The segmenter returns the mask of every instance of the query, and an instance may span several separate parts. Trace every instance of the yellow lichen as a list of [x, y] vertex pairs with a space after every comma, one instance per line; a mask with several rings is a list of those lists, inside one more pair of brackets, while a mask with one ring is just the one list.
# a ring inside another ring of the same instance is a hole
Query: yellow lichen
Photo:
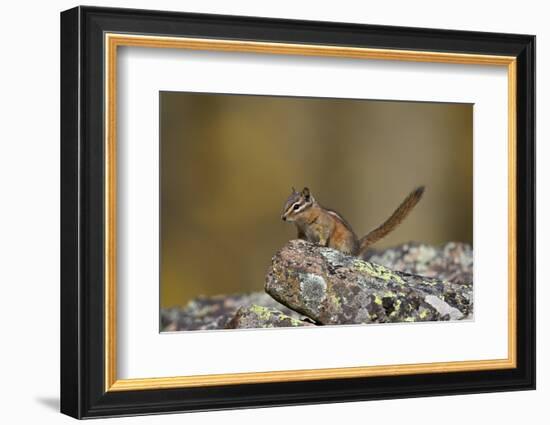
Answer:
[[353, 265], [356, 270], [366, 273], [372, 276], [383, 280], [387, 282], [392, 281], [396, 282], [400, 284], [404, 284], [405, 283], [401, 277], [391, 270], [383, 266], [373, 263], [371, 263], [357, 259], [354, 261]]
[[250, 306], [250, 311], [256, 315], [262, 320], [266, 320], [266, 321], [270, 319], [271, 313], [269, 309], [265, 307], [254, 304], [254, 305]]
[[[249, 307], [249, 311], [257, 316], [260, 320], [265, 321], [269, 321], [272, 317], [274, 313], [273, 311], [266, 307], [261, 306], [254, 304]], [[302, 326], [303, 322], [290, 316], [281, 313], [276, 315], [279, 321], [288, 320], [290, 321], [291, 326]], [[266, 327], [274, 327], [273, 323], [269, 323]]]
[[285, 318], [289, 317], [291, 324], [291, 326], [302, 326], [303, 321], [302, 323], [300, 320], [293, 318], [289, 316], [285, 316]]
[[332, 294], [330, 298], [331, 299], [331, 303], [338, 309], [341, 309], [341, 304], [340, 300], [338, 296], [334, 294]]
[[392, 315], [393, 313], [397, 313], [400, 309], [401, 304], [401, 300], [397, 299], [395, 302], [393, 308], [394, 306], [394, 312], [393, 310]]

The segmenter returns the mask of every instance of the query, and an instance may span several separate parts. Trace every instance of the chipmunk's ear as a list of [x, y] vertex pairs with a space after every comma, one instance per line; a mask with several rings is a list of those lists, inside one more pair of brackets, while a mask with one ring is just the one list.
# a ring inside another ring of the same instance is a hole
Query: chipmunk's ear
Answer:
[[295, 194], [297, 193], [294, 187], [292, 187], [292, 193]]
[[302, 191], [302, 194], [306, 200], [309, 200], [310, 196], [310, 191], [308, 187], [304, 187]]

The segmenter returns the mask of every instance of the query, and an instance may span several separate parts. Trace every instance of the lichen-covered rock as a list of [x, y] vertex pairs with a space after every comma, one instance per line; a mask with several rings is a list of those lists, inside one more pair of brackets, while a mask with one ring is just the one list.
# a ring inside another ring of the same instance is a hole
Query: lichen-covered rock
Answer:
[[471, 246], [465, 243], [453, 242], [449, 242], [439, 247], [418, 243], [411, 242], [395, 247], [379, 251], [372, 251], [364, 258], [368, 261], [382, 265], [392, 269], [409, 273], [431, 277], [455, 283], [473, 283], [473, 251]]
[[428, 321], [441, 320], [459, 320], [470, 317], [473, 307], [472, 282], [457, 283], [393, 270], [381, 265], [345, 255], [338, 251], [328, 248], [320, 247], [302, 240], [292, 240], [275, 255], [266, 277], [265, 289], [273, 298], [290, 308], [309, 317], [319, 324], [349, 324]]
[[249, 293], [226, 295], [220, 295], [208, 297], [203, 296], [195, 298], [189, 302], [182, 308], [177, 307], [161, 310], [161, 328], [162, 332], [175, 331], [201, 330], [224, 329], [229, 321], [234, 317], [236, 312], [242, 307], [248, 307], [255, 305], [275, 309], [288, 316], [299, 320], [305, 318], [296, 312], [277, 302], [270, 296], [264, 292], [253, 292]]
[[278, 310], [271, 308], [255, 305], [248, 307], [242, 307], [237, 311], [232, 319], [226, 324], [226, 329], [258, 328], [296, 327], [305, 326], [313, 326], [312, 323], [306, 322], [287, 315]]

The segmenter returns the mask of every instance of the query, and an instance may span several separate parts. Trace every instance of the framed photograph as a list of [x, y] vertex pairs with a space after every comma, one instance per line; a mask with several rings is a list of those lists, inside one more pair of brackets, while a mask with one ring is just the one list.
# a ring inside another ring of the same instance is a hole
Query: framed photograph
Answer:
[[535, 95], [535, 36], [88, 7], [78, 7], [61, 13], [61, 258], [61, 412], [79, 418], [535, 389]]

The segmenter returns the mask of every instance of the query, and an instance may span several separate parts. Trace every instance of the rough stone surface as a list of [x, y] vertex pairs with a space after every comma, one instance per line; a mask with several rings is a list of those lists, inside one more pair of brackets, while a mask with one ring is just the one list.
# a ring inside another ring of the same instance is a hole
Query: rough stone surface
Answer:
[[[336, 250], [317, 246], [302, 240], [292, 240], [275, 255], [266, 277], [265, 290], [274, 298], [291, 309], [309, 317], [319, 324], [346, 324], [459, 320], [470, 317], [473, 309], [473, 298], [471, 277], [459, 282], [459, 274], [454, 270], [447, 273], [452, 275], [452, 281], [394, 270], [376, 263], [345, 255]], [[438, 254], [428, 256], [431, 260], [419, 260], [419, 249], [413, 253], [407, 248], [394, 257], [404, 265], [409, 261], [413, 263], [410, 269], [419, 270], [423, 263], [428, 265], [424, 271], [429, 271]], [[471, 251], [449, 247], [446, 256], [471, 257]], [[459, 259], [460, 264], [471, 263], [466, 259]]]
[[409, 273], [431, 277], [455, 283], [473, 283], [473, 251], [471, 246], [465, 243], [449, 242], [440, 247], [437, 247], [425, 244], [411, 242], [399, 246], [379, 251], [372, 251], [364, 258], [368, 261], [382, 265], [392, 269]]
[[232, 319], [227, 323], [226, 328], [231, 329], [258, 328], [294, 327], [305, 326], [313, 326], [312, 323], [306, 322], [287, 315], [275, 309], [256, 305], [253, 305], [249, 307], [242, 307], [237, 311]]
[[264, 292], [254, 292], [250, 293], [229, 295], [221, 295], [209, 297], [198, 297], [189, 302], [182, 308], [175, 307], [161, 310], [161, 328], [162, 332], [175, 331], [201, 330], [224, 329], [240, 307], [249, 307], [253, 305], [275, 309], [288, 316], [300, 320], [305, 318], [302, 315], [282, 305], [276, 301], [270, 296]]
[[[472, 248], [466, 244], [450, 242], [438, 247], [417, 243], [408, 243], [382, 251], [370, 251], [365, 257], [366, 261], [344, 256], [336, 251], [318, 247], [302, 242], [292, 241], [276, 255], [267, 277], [268, 281], [276, 277], [281, 284], [297, 280], [303, 298], [296, 308], [300, 313], [279, 303], [266, 293], [262, 292], [196, 298], [183, 307], [161, 310], [161, 331], [173, 331], [242, 328], [258, 328], [286, 326], [285, 315], [305, 326], [312, 323], [324, 324], [317, 318], [331, 313], [335, 318], [326, 323], [372, 323], [429, 320], [459, 320], [472, 317], [472, 293], [473, 259]], [[281, 288], [274, 292], [286, 293]], [[305, 315], [312, 314], [314, 321]], [[270, 312], [269, 316], [260, 312]], [[289, 266], [285, 269], [285, 260]]]

